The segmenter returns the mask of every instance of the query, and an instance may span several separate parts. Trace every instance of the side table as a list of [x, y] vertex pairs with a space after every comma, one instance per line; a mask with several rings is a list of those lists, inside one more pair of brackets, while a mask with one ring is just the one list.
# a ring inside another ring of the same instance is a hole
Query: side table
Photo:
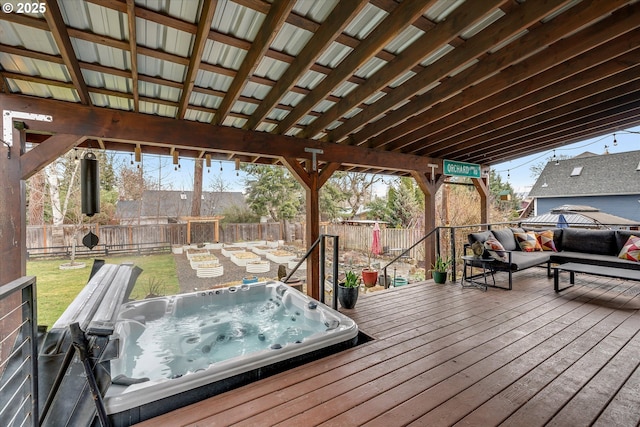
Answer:
[[[487, 276], [490, 275], [493, 282], [493, 286], [495, 286], [494, 270], [492, 268], [494, 260], [493, 258], [477, 258], [473, 256], [462, 256], [463, 264], [463, 276], [461, 282], [462, 287], [474, 287], [482, 289], [486, 291], [489, 285], [487, 282]], [[473, 269], [474, 267], [482, 269], [482, 273], [473, 276]], [[481, 277], [485, 280], [482, 281], [475, 280]], [[467, 273], [467, 269], [469, 269], [469, 274]]]

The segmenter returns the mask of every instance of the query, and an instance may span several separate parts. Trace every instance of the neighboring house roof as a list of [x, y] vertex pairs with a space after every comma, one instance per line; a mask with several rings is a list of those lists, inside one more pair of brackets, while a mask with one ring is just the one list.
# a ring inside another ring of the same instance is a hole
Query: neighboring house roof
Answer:
[[[119, 218], [144, 217], [182, 217], [191, 215], [191, 210], [193, 191], [157, 191], [145, 190], [140, 201], [119, 201], [117, 207], [117, 215]], [[240, 207], [246, 207], [244, 195], [240, 192], [202, 192], [202, 199], [200, 216], [207, 217], [218, 215], [222, 215], [227, 208], [235, 206]]]
[[553, 197], [640, 194], [640, 151], [611, 154], [595, 155], [591, 153], [584, 153], [571, 159], [561, 160], [557, 163], [553, 161], [548, 162], [528, 195], [535, 198]]
[[561, 214], [565, 216], [566, 221], [572, 226], [593, 226], [594, 224], [617, 225], [637, 225], [637, 222], [614, 215], [599, 211], [598, 209], [589, 206], [569, 205], [563, 205], [553, 209], [548, 213], [525, 219], [520, 223], [530, 225], [553, 225], [558, 224], [559, 218]]

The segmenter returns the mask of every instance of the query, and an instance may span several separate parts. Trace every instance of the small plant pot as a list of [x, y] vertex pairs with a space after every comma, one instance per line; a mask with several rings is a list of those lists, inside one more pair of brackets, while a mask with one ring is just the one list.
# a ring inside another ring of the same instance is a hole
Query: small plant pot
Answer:
[[362, 271], [362, 280], [365, 286], [368, 288], [375, 286], [378, 279], [378, 270], [365, 269], [363, 270]]
[[345, 309], [353, 309], [355, 306], [358, 298], [359, 292], [359, 287], [345, 287], [341, 284], [338, 284], [338, 300], [341, 306]]
[[446, 282], [447, 276], [447, 272], [436, 271], [432, 271], [432, 275], [434, 282], [439, 284], [443, 284]]

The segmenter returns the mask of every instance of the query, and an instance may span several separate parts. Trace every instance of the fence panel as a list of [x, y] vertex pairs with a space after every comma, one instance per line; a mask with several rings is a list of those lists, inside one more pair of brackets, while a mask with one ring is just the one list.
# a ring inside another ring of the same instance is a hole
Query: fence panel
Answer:
[[[365, 226], [357, 226], [338, 224], [330, 224], [323, 226], [323, 233], [340, 235], [340, 246], [342, 250], [353, 250], [365, 252], [370, 251], [373, 237], [373, 228]], [[398, 255], [418, 241], [423, 235], [423, 230], [419, 228], [400, 229], [390, 228], [382, 228], [380, 234], [381, 245], [383, 249], [383, 253], [393, 256]], [[424, 260], [424, 247], [419, 245], [408, 253], [409, 256], [420, 261]]]

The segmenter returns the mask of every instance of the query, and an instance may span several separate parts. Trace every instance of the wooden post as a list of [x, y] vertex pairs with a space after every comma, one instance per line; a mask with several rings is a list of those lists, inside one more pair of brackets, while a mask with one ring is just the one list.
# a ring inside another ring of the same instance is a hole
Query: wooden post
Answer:
[[8, 147], [4, 144], [0, 144], [0, 286], [26, 275], [26, 199], [25, 182], [22, 177], [21, 157], [26, 141], [25, 131], [13, 129], [13, 139], [12, 146]]
[[[436, 204], [435, 196], [438, 190], [444, 181], [444, 175], [435, 175], [435, 180], [432, 181], [426, 176], [432, 172], [413, 171], [412, 174], [417, 184], [423, 192], [425, 196], [425, 211], [424, 215], [425, 233], [428, 233], [436, 227]], [[435, 237], [424, 240], [425, 256], [425, 271], [429, 270], [435, 261]]]
[[480, 222], [483, 224], [488, 224], [489, 222], [490, 203], [489, 198], [489, 189], [488, 176], [483, 178], [473, 178], [472, 182], [474, 186], [478, 192], [480, 196], [481, 206], [481, 217]]
[[[300, 183], [305, 188], [306, 198], [306, 217], [305, 238], [307, 247], [311, 246], [320, 236], [320, 219], [319, 196], [319, 190], [326, 182], [332, 174], [341, 165], [337, 163], [329, 163], [325, 164], [321, 171], [315, 170], [307, 164], [307, 169], [295, 159], [285, 158], [283, 162], [292, 174]], [[316, 247], [311, 253], [307, 261], [307, 292], [313, 299], [320, 299], [320, 270], [319, 247]]]

